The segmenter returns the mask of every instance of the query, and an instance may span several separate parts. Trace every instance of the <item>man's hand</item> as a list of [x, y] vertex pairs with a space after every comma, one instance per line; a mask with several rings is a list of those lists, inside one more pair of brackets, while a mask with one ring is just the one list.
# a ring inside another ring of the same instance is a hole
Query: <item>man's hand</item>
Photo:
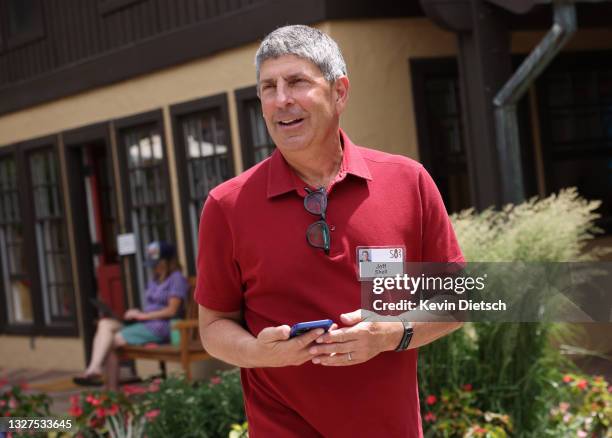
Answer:
[[[315, 356], [309, 352], [309, 348], [314, 341], [324, 333], [324, 329], [316, 329], [290, 339], [289, 340], [290, 328], [287, 324], [281, 326], [264, 328], [252, 342], [249, 356], [255, 367], [272, 367], [295, 366], [300, 365], [312, 359]], [[338, 327], [335, 324], [332, 328]]]
[[312, 363], [330, 366], [342, 366], [353, 365], [365, 362], [382, 352], [395, 349], [401, 340], [403, 333], [403, 324], [399, 322], [367, 322], [362, 320], [361, 311], [357, 310], [353, 312], [341, 315], [342, 322], [349, 327], [333, 330], [316, 339], [317, 345], [312, 346], [308, 352], [313, 356]]

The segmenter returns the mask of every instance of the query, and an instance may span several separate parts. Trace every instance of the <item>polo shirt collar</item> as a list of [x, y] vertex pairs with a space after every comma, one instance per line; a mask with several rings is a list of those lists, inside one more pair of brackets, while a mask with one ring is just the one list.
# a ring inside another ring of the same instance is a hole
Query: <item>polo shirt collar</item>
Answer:
[[[293, 170], [288, 164], [278, 149], [275, 149], [270, 159], [270, 164], [268, 170], [267, 197], [271, 198], [294, 190], [299, 191], [296, 183], [297, 179]], [[370, 171], [361, 153], [341, 128], [340, 134], [343, 145], [343, 157], [340, 171], [367, 180], [373, 180]]]

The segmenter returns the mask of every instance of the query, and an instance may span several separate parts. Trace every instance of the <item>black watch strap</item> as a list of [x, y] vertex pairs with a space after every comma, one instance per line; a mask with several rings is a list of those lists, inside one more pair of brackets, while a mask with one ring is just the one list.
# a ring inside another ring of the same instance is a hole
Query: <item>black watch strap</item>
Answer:
[[402, 322], [404, 329], [403, 335], [399, 344], [395, 351], [399, 352], [407, 350], [413, 335], [413, 330], [412, 323], [408, 322], [402, 320]]

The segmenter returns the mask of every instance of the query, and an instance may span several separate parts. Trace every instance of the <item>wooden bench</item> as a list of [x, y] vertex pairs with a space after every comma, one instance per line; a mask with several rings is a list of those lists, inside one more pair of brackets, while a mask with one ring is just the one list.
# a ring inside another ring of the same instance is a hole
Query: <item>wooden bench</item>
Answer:
[[198, 306], [193, 297], [193, 292], [195, 289], [195, 277], [189, 277], [190, 286], [185, 305], [185, 312], [186, 320], [175, 321], [172, 328], [180, 330], [180, 342], [178, 346], [170, 344], [158, 344], [143, 346], [126, 345], [118, 349], [117, 351], [121, 359], [130, 359], [134, 360], [139, 359], [159, 361], [161, 373], [164, 378], [166, 377], [166, 362], [176, 362], [181, 364], [186, 376], [187, 380], [191, 380], [191, 363], [210, 359], [211, 357], [203, 348], [199, 337], [198, 322]]

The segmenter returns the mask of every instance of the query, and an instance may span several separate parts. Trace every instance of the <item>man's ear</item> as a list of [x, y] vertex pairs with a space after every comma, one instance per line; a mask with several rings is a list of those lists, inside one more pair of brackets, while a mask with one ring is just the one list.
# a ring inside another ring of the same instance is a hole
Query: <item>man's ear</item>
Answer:
[[339, 114], [343, 111], [348, 101], [350, 84], [347, 76], [341, 76], [335, 81], [334, 85], [334, 89], [336, 100], [336, 104]]

